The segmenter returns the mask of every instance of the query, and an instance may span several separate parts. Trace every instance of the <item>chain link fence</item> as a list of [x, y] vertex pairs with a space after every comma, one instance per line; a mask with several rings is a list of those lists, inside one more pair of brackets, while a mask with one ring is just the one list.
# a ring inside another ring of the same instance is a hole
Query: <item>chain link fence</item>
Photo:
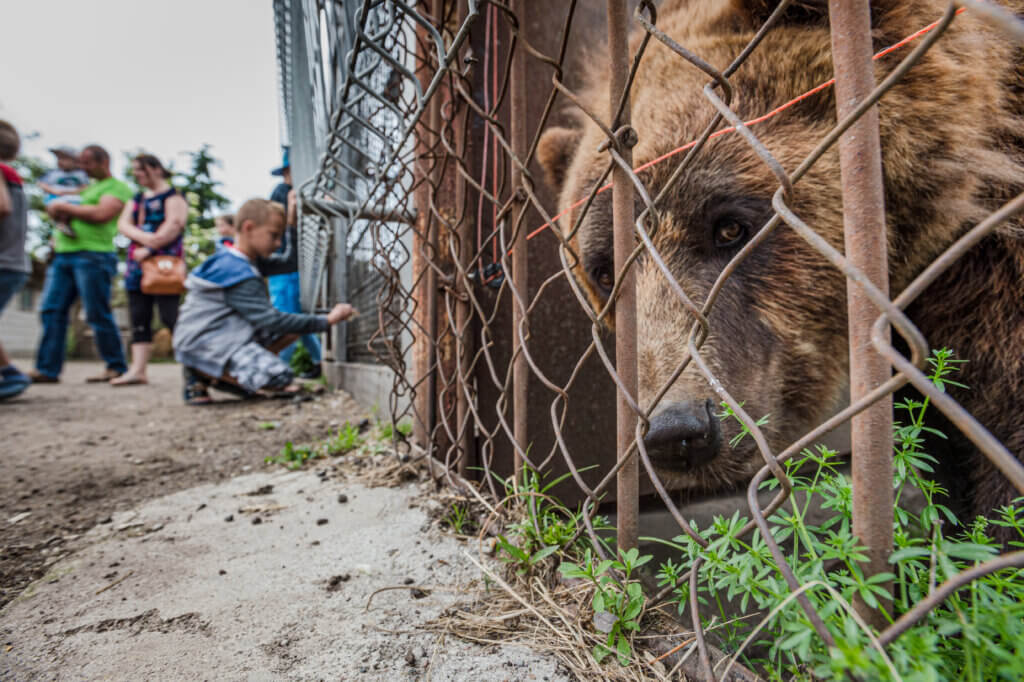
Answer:
[[[348, 328], [335, 358], [386, 365], [394, 371], [390, 418], [413, 420], [415, 444], [450, 476], [473, 476], [497, 500], [501, 481], [526, 470], [569, 475], [555, 491], [582, 510], [580, 520], [597, 553], [610, 555], [593, 521], [614, 500], [618, 547], [636, 547], [641, 530], [640, 499], [661, 507], [694, 549], [690, 562], [656, 597], [684, 588], [703, 678], [727, 679], [711, 653], [698, 603], [698, 581], [715, 563], [723, 538], [758, 551], [822, 643], [836, 645], [822, 606], [782, 540], [780, 514], [801, 478], [790, 465], [828, 434], [848, 424], [853, 455], [849, 503], [867, 577], [887, 573], [893, 542], [893, 399], [905, 410], [907, 388], [942, 419], [948, 442], [970, 462], [953, 476], [969, 482], [982, 504], [997, 508], [1024, 492], [1020, 426], [1021, 228], [1020, 47], [1024, 26], [1009, 9], [987, 2], [936, 3], [829, 3], [807, 2], [492, 2], [465, 0], [333, 2], [275, 0], [280, 78], [294, 159], [304, 138], [311, 166], [300, 176], [302, 289], [305, 308], [349, 299], [362, 313]], [[939, 582], [896, 617], [868, 593], [855, 603], [858, 621], [875, 627], [870, 646], [881, 652], [950, 595], [978, 577], [1024, 564], [1024, 552], [1011, 550]], [[720, 535], [694, 526], [681, 509], [681, 496], [736, 487], [745, 489], [748, 520]], [[967, 362], [968, 392], [936, 378], [934, 348], [949, 345]]]

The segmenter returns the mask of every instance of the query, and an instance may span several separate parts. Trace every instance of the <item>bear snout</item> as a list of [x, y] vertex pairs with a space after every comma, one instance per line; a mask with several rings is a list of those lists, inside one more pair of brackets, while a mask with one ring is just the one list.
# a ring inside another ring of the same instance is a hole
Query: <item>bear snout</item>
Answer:
[[698, 467], [714, 459], [720, 452], [722, 436], [718, 418], [713, 414], [713, 402], [709, 399], [676, 402], [666, 405], [651, 417], [649, 430], [644, 442], [653, 464], [659, 468], [686, 470]]

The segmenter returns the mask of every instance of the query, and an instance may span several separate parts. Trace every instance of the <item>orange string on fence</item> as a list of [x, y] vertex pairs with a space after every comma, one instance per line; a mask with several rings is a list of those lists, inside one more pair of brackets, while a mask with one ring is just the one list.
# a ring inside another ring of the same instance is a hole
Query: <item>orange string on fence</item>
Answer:
[[[752, 126], [765, 121], [783, 112], [810, 97], [834, 85], [836, 79], [832, 78], [763, 115], [745, 122], [745, 126]], [[909, 36], [875, 54], [872, 59], [877, 60], [906, 45], [934, 29], [941, 22], [937, 20]], [[640, 172], [678, 154], [688, 150], [696, 145], [698, 141], [692, 141], [635, 168], [633, 172]], [[551, 222], [556, 221], [567, 213], [588, 201], [585, 197], [554, 217]], [[735, 131], [735, 127], [731, 126], [714, 132], [708, 138], [713, 139]], [[549, 221], [533, 231], [527, 236], [528, 240], [533, 238], [552, 225]], [[611, 188], [613, 184], [609, 182], [597, 190], [598, 195]], [[966, 8], [962, 7], [956, 11], [957, 16], [964, 12]]]

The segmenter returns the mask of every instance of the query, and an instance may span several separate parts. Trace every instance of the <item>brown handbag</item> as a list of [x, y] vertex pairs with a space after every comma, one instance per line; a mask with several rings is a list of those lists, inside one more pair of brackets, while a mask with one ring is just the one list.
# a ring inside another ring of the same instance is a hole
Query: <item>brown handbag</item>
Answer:
[[[181, 295], [185, 290], [185, 282], [187, 274], [186, 264], [183, 258], [167, 254], [155, 254], [145, 259], [140, 263], [142, 275], [140, 286], [142, 293], [149, 295]], [[145, 197], [140, 201], [139, 226], [144, 225], [145, 213]]]

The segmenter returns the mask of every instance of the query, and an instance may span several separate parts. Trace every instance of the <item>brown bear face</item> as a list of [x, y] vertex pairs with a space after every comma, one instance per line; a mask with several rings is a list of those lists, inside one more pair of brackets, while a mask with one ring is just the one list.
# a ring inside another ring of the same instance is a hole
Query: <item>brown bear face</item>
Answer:
[[[978, 40], [981, 24], [960, 19], [880, 106], [892, 285], [894, 294], [990, 207], [993, 184], [1020, 183], [1019, 164], [992, 148], [998, 131], [1019, 124], [1004, 108], [998, 77], [978, 78], [971, 60], [1012, 70], [1008, 49], [999, 39]], [[842, 407], [847, 398], [846, 279], [789, 227], [781, 223], [727, 278], [709, 314], [709, 334], [699, 353], [705, 365], [753, 418], [768, 416], [764, 431], [776, 453]], [[695, 320], [654, 258], [648, 253], [636, 262], [640, 404], [652, 414], [646, 445], [663, 481], [673, 487], [715, 489], [741, 482], [764, 464], [751, 438], [729, 445], [739, 428], [735, 420], [719, 421], [718, 399], [694, 361], [681, 374]], [[747, 142], [734, 132], [711, 140], [669, 188], [650, 227], [654, 246], [676, 284], [700, 308], [717, 280], [743, 246], [774, 216], [771, 201], [780, 184]], [[553, 128], [543, 136], [537, 154], [550, 180], [561, 187], [561, 230], [571, 239], [573, 275], [597, 311], [604, 307], [614, 282], [610, 191], [599, 195], [584, 216], [574, 205], [600, 181], [609, 164], [601, 129], [581, 117], [580, 128]], [[821, 3], [805, 2], [770, 33], [730, 81], [735, 89], [730, 107], [745, 121], [760, 116], [832, 78], [830, 38]], [[698, 138], [716, 112], [702, 91], [709, 77], [653, 39], [646, 51], [631, 92], [632, 124], [640, 139], [633, 151], [635, 168]], [[751, 39], [772, 6], [759, 0], [667, 2], [659, 10], [658, 26], [685, 47], [723, 70]], [[835, 123], [833, 92], [830, 88], [751, 128], [788, 173], [794, 171]], [[843, 249], [843, 223], [838, 155], [833, 148], [801, 179], [787, 205], [835, 248]], [[875, 2], [875, 44], [890, 45], [943, 15], [941, 2]], [[652, 198], [663, 190], [684, 153], [637, 173]], [[591, 82], [602, 84], [583, 97], [592, 111], [607, 112], [606, 76], [591, 74]], [[899, 61], [899, 56], [877, 63], [879, 80]], [[646, 208], [638, 198], [636, 216]]]

